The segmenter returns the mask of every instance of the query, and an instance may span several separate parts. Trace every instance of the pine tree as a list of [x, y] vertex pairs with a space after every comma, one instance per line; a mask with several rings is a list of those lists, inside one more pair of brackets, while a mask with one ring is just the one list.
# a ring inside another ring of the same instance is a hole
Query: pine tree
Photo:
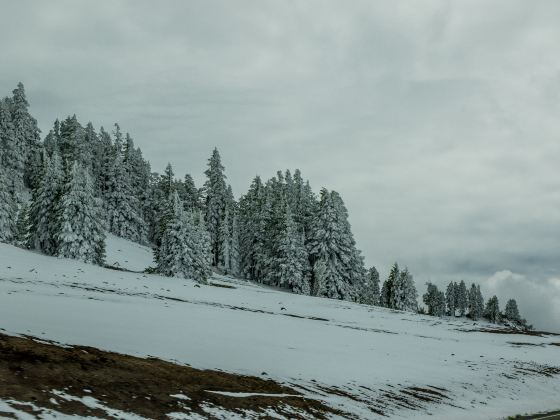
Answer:
[[1, 165], [9, 176], [8, 191], [17, 202], [21, 202], [21, 196], [24, 186], [24, 168], [26, 157], [25, 145], [21, 138], [16, 137], [16, 131], [12, 120], [11, 109], [11, 99], [5, 98], [0, 101], [0, 148], [2, 152], [1, 156], [2, 160]]
[[355, 300], [359, 291], [359, 286], [364, 282], [365, 272], [362, 258], [355, 246], [355, 243], [348, 220], [348, 213], [340, 196], [334, 191], [330, 193], [324, 188], [321, 193], [320, 205], [313, 222], [308, 242], [308, 247], [311, 263], [321, 259], [327, 264], [325, 284], [327, 297], [336, 299]]
[[457, 284], [453, 282], [450, 282], [447, 287], [446, 291], [445, 296], [447, 307], [447, 313], [451, 316], [455, 317], [456, 313], [457, 305]]
[[396, 281], [399, 277], [400, 273], [398, 264], [395, 262], [393, 266], [387, 279], [384, 281], [381, 292], [381, 306], [389, 308], [394, 308], [395, 303], [394, 286]]
[[274, 257], [272, 273], [275, 279], [275, 284], [281, 287], [290, 287], [295, 293], [302, 294], [310, 294], [310, 287], [308, 275], [309, 272], [307, 251], [303, 242], [302, 234], [298, 231], [289, 206], [286, 207], [283, 224], [283, 229], [278, 242]]
[[122, 156], [117, 156], [114, 161], [110, 171], [108, 190], [106, 196], [107, 215], [108, 219], [108, 225], [110, 232], [120, 237], [140, 243], [146, 243], [146, 227], [142, 215], [141, 206], [138, 198], [134, 196], [129, 175], [127, 172], [123, 162]]
[[377, 306], [380, 304], [380, 283], [379, 274], [376, 268], [373, 265], [368, 271], [361, 296], [360, 303]]
[[[0, 166], [0, 242], [9, 242], [13, 239], [15, 231], [17, 205], [8, 187], [8, 175], [3, 166]], [[0, 160], [1, 162], [1, 155]]]
[[476, 321], [482, 317], [482, 312], [480, 309], [479, 295], [480, 289], [473, 283], [470, 288], [468, 294], [468, 306], [469, 314], [470, 318]]
[[484, 315], [489, 321], [493, 323], [497, 323], [500, 322], [500, 314], [499, 303], [498, 298], [494, 295], [493, 297], [489, 299], [486, 306]]
[[27, 204], [24, 204], [20, 206], [17, 216], [14, 235], [13, 244], [19, 247], [24, 248], [28, 248], [29, 224], [29, 208]]
[[458, 310], [461, 317], [465, 315], [467, 309], [468, 303], [468, 299], [466, 286], [464, 281], [462, 279], [458, 286], [455, 290], [456, 294], [456, 309]]
[[325, 285], [327, 274], [328, 269], [327, 265], [324, 260], [319, 259], [315, 263], [313, 267], [313, 287], [311, 292], [312, 296], [324, 296], [325, 292]]
[[505, 312], [504, 314], [506, 319], [515, 323], [520, 323], [521, 319], [516, 300], [514, 299], [510, 299], [507, 303], [505, 308]]
[[427, 283], [427, 292], [423, 296], [423, 301], [428, 307], [428, 314], [433, 316], [437, 316], [441, 317], [445, 314], [446, 304], [445, 294], [438, 290], [437, 286], [431, 283]]
[[30, 225], [28, 243], [29, 248], [38, 250], [48, 255], [55, 255], [58, 245], [56, 241], [57, 219], [57, 212], [58, 205], [63, 189], [64, 178], [62, 170], [62, 164], [58, 152], [54, 149], [50, 158], [45, 152], [43, 173], [39, 185], [33, 190], [29, 216]]
[[105, 236], [100, 212], [101, 204], [94, 196], [94, 189], [92, 180], [88, 173], [79, 163], [75, 162], [65, 183], [62, 195], [58, 203], [57, 216], [58, 214], [56, 238], [57, 248], [56, 253], [58, 257], [77, 259], [89, 263], [103, 265], [105, 253]]
[[10, 102], [11, 116], [12, 121], [15, 146], [18, 154], [17, 159], [17, 173], [13, 175], [17, 176], [17, 182], [21, 188], [21, 181], [27, 181], [26, 186], [31, 187], [37, 180], [37, 175], [40, 170], [40, 157], [42, 153], [40, 139], [40, 131], [38, 127], [37, 122], [29, 113], [29, 104], [26, 97], [23, 84], [20, 82], [14, 91]]
[[200, 209], [200, 197], [199, 192], [195, 185], [193, 178], [190, 174], [186, 174], [184, 178], [183, 186], [184, 186], [183, 198], [185, 209], [189, 211], [194, 211]]
[[211, 157], [208, 162], [208, 168], [205, 172], [207, 179], [204, 185], [206, 217], [205, 218], [206, 224], [210, 237], [213, 259], [213, 265], [216, 266], [220, 263], [220, 250], [223, 249], [220, 236], [220, 231], [224, 220], [227, 197], [226, 177], [224, 173], [224, 167], [221, 163], [220, 155], [216, 147]]
[[393, 282], [393, 295], [394, 299], [393, 308], [399, 310], [416, 312], [418, 308], [417, 299], [418, 294], [417, 293], [413, 278], [407, 268], [404, 269]]
[[211, 273], [210, 266], [210, 255], [209, 240], [202, 219], [195, 223], [196, 214], [185, 214], [183, 204], [175, 190], [169, 203], [172, 207], [170, 211], [172, 216], [167, 224], [161, 240], [159, 251], [156, 255], [157, 271], [166, 276], [176, 276], [193, 279], [200, 282], [206, 282]]

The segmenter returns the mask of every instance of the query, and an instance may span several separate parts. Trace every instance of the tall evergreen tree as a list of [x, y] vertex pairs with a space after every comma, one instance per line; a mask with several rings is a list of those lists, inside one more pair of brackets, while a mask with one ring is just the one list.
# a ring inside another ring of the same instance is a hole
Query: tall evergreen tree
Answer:
[[157, 272], [167, 276], [177, 276], [187, 278], [191, 278], [200, 282], [206, 282], [211, 273], [210, 266], [209, 239], [203, 223], [200, 219], [195, 223], [195, 215], [185, 213], [182, 203], [176, 190], [168, 202], [172, 207], [170, 212], [172, 216], [167, 224], [161, 240], [160, 250], [156, 254]]
[[327, 297], [338, 299], [355, 300], [358, 292], [358, 287], [363, 281], [365, 274], [365, 270], [363, 266], [363, 260], [357, 251], [348, 220], [348, 213], [339, 195], [334, 191], [330, 193], [324, 188], [321, 193], [321, 199], [318, 210], [314, 219], [308, 242], [308, 247], [311, 264], [320, 259], [327, 264], [325, 287]]
[[313, 280], [312, 293], [311, 291], [312, 296], [324, 296], [325, 292], [325, 285], [327, 276], [327, 272], [328, 268], [324, 260], [319, 259], [315, 263], [313, 267]]
[[461, 317], [465, 315], [467, 309], [468, 303], [468, 295], [465, 283], [462, 279], [458, 285], [455, 290], [456, 294], [456, 309], [458, 310]]
[[377, 306], [380, 304], [380, 283], [379, 274], [376, 268], [373, 266], [368, 270], [361, 297], [360, 302], [365, 304]]
[[506, 319], [515, 323], [520, 323], [521, 319], [516, 300], [514, 299], [509, 299], [506, 305], [504, 314]]
[[494, 295], [493, 297], [489, 299], [486, 306], [484, 315], [489, 321], [493, 323], [497, 323], [500, 322], [500, 314], [499, 303], [498, 298]]
[[77, 162], [74, 163], [68, 178], [64, 186], [63, 193], [58, 203], [56, 240], [57, 246], [56, 255], [60, 257], [77, 259], [89, 263], [103, 265], [105, 253], [105, 237], [101, 215], [101, 203], [95, 199], [93, 183], [87, 171]]
[[405, 268], [394, 281], [393, 286], [394, 303], [392, 307], [399, 310], [416, 312], [418, 308], [417, 299], [418, 294], [417, 293], [413, 278], [407, 268]]
[[45, 152], [44, 161], [44, 168], [40, 183], [33, 191], [29, 217], [30, 227], [28, 247], [38, 250], [48, 255], [55, 255], [58, 247], [57, 240], [57, 212], [59, 201], [63, 192], [64, 176], [62, 170], [62, 164], [60, 158], [56, 149], [54, 149], [50, 158]]
[[457, 284], [454, 282], [450, 282], [447, 287], [446, 291], [445, 296], [447, 307], [447, 312], [449, 315], [454, 317], [456, 315], [457, 303]]
[[428, 307], [428, 313], [429, 315], [441, 317], [441, 316], [445, 315], [446, 305], [446, 301], [444, 292], [438, 290], [437, 286], [431, 283], [427, 283], [427, 292], [423, 296], [423, 301]]
[[[15, 231], [17, 206], [13, 196], [10, 192], [8, 186], [8, 175], [3, 166], [0, 166], [0, 242], [9, 242], [13, 239]], [[1, 162], [1, 155], [0, 160]]]
[[390, 273], [387, 279], [384, 281], [381, 292], [381, 306], [389, 308], [394, 308], [395, 300], [394, 286], [396, 282], [400, 275], [399, 265], [395, 262], [391, 269]]
[[225, 169], [221, 162], [221, 158], [217, 148], [215, 148], [208, 162], [208, 168], [205, 172], [207, 179], [204, 185], [205, 197], [205, 221], [210, 237], [213, 260], [213, 265], [217, 266], [221, 259], [220, 251], [223, 247], [221, 241], [221, 227], [224, 221], [227, 197], [226, 177], [224, 171]]

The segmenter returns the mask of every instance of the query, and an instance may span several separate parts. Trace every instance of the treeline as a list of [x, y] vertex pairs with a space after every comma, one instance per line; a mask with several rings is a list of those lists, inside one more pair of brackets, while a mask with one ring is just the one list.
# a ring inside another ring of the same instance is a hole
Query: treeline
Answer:
[[464, 317], [466, 316], [475, 321], [483, 318], [493, 323], [502, 323], [524, 328], [528, 329], [532, 329], [525, 319], [521, 317], [516, 300], [512, 299], [508, 300], [504, 312], [500, 312], [499, 301], [496, 295], [492, 296], [486, 303], [480, 289], [480, 285], [471, 284], [468, 290], [464, 281], [459, 282], [461, 283], [453, 282], [449, 283], [445, 292], [439, 290], [435, 284], [427, 283], [427, 291], [423, 296], [423, 301], [428, 309], [419, 311], [429, 315], [441, 317], [445, 315], [455, 317]]
[[176, 275], [206, 281], [212, 269], [301, 293], [357, 301], [366, 291], [366, 271], [360, 251], [356, 247], [344, 202], [337, 192], [323, 189], [317, 197], [299, 170], [281, 172], [265, 182], [256, 176], [247, 192], [237, 202], [228, 183], [218, 150], [214, 150], [209, 160], [205, 183], [198, 189], [189, 173], [179, 180], [169, 164], [162, 174], [154, 172], [131, 137], [116, 124], [110, 134], [102, 127], [97, 131], [90, 122], [83, 126], [74, 115], [55, 123], [42, 142], [35, 118], [31, 117], [23, 86], [19, 84], [12, 97], [1, 100], [0, 129], [0, 157], [2, 164], [0, 175], [0, 239], [50, 255], [74, 258], [97, 264], [103, 264], [105, 232], [153, 246], [155, 271], [168, 276]]
[[[256, 175], [245, 194], [237, 201], [229, 184], [218, 150], [214, 149], [208, 161], [204, 184], [199, 189], [189, 173], [178, 179], [169, 163], [162, 174], [154, 172], [131, 136], [116, 123], [110, 133], [102, 127], [97, 131], [90, 122], [83, 126], [74, 115], [55, 123], [42, 142], [35, 118], [31, 117], [23, 85], [19, 83], [12, 96], [0, 100], [0, 240], [55, 256], [71, 258], [102, 265], [104, 261], [106, 232], [153, 247], [155, 264], [150, 270], [168, 276], [180, 276], [205, 282], [214, 270], [303, 294], [353, 301], [413, 312], [418, 310], [416, 288], [411, 273], [395, 264], [381, 287], [377, 268], [366, 269], [361, 253], [357, 248], [341, 194], [323, 188], [317, 196], [299, 170], [278, 171], [275, 176], [265, 181]], [[462, 283], [453, 287], [452, 301], [431, 284], [424, 300], [431, 315], [465, 313], [465, 301], [472, 318], [479, 318], [481, 301], [471, 308], [471, 293], [465, 296]], [[511, 319], [513, 312], [506, 309], [503, 318]]]

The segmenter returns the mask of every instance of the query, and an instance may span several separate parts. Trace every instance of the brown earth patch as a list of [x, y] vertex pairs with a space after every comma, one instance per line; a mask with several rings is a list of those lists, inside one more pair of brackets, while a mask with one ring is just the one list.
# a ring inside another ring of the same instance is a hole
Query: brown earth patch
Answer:
[[[327, 406], [318, 400], [307, 398], [294, 389], [280, 384], [271, 380], [210, 370], [201, 370], [164, 361], [154, 358], [142, 358], [103, 351], [95, 348], [79, 346], [65, 347], [29, 337], [16, 337], [0, 334], [0, 399], [19, 401], [18, 409], [37, 415], [26, 403], [33, 403], [35, 406], [73, 415], [107, 417], [107, 413], [99, 409], [92, 409], [77, 401], [67, 401], [56, 396], [52, 391], [57, 390], [76, 397], [93, 397], [100, 401], [104, 406], [149, 418], [162, 419], [170, 412], [196, 413], [208, 418], [213, 418], [203, 407], [210, 405], [237, 413], [247, 410], [257, 413], [263, 418], [268, 418], [264, 410], [270, 409], [289, 418], [302, 418], [310, 416], [321, 419], [333, 414], [344, 416], [344, 414]], [[211, 393], [207, 391], [279, 394], [291, 394], [286, 397], [258, 396], [234, 397]], [[173, 394], [183, 394], [189, 399], [176, 399]], [[52, 403], [53, 397], [58, 404]]]

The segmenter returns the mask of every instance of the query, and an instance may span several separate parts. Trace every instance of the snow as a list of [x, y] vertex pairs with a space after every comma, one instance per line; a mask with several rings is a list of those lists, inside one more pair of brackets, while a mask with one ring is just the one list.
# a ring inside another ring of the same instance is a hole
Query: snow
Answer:
[[153, 253], [151, 248], [121, 238], [111, 234], [107, 233], [106, 242], [106, 265], [122, 268], [133, 271], [143, 271], [148, 267], [153, 265]]
[[[210, 282], [234, 288], [199, 285], [190, 280], [111, 270], [70, 260], [56, 259], [0, 243], [0, 326], [9, 334], [26, 334], [67, 344], [78, 344], [144, 357], [149, 355], [197, 368], [221, 370], [273, 379], [295, 388], [310, 398], [316, 398], [363, 418], [373, 418], [367, 405], [377, 401], [386, 414], [398, 418], [429, 417], [433, 419], [494, 418], [558, 408], [559, 378], [540, 375], [521, 376], [520, 368], [536, 363], [560, 367], [560, 348], [549, 343], [560, 342], [560, 338], [485, 333], [472, 330], [491, 325], [464, 320], [442, 319], [329, 299], [291, 294], [238, 280], [215, 276]], [[151, 264], [150, 249], [110, 236], [107, 247], [109, 258], [136, 272]], [[440, 391], [448, 398], [439, 403], [423, 403], [414, 409], [404, 407], [384, 394], [414, 387]], [[359, 401], [331, 392], [334, 386], [356, 397]], [[94, 398], [87, 396], [83, 402], [98, 404]], [[512, 345], [512, 341], [539, 345]]]

